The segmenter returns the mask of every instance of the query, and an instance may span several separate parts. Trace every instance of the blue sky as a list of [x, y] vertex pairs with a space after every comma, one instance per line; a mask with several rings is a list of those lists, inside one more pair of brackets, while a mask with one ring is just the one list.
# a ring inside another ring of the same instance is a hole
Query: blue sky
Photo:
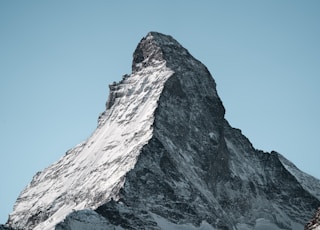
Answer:
[[286, 0], [280, 1], [230, 1], [118, 1], [114, 4], [109, 1], [17, 1], [1, 0], [0, 5], [0, 136], [1, 155], [0, 180], [1, 185], [0, 204], [0, 223], [4, 223], [12, 209], [15, 201], [20, 192], [31, 180], [33, 175], [59, 159], [66, 151], [87, 138], [95, 129], [98, 116], [104, 109], [108, 94], [108, 84], [120, 80], [122, 75], [131, 72], [132, 54], [140, 39], [150, 31], [156, 31], [172, 35], [198, 59], [207, 66], [217, 83], [217, 89], [226, 109], [226, 117], [232, 126], [240, 129], [251, 141], [256, 148], [266, 151], [277, 150], [304, 171], [320, 179], [319, 161], [320, 100], [320, 13], [320, 2], [315, 0], [303, 1]]

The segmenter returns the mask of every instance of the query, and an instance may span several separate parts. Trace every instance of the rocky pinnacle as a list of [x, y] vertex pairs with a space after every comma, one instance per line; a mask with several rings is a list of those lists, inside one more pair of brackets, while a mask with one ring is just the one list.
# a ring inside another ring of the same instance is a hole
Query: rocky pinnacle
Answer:
[[270, 153], [255, 149], [241, 131], [232, 127], [225, 118], [225, 109], [217, 92], [216, 84], [208, 69], [171, 36], [151, 31], [139, 43], [133, 54], [132, 73], [124, 75], [121, 81], [111, 84], [106, 109], [99, 117], [97, 128], [87, 140], [69, 151], [58, 161], [35, 175], [32, 181], [21, 193], [9, 218], [7, 226], [19, 229], [38, 229], [74, 230], [95, 229], [99, 230], [114, 229], [207, 229], [211, 230], [224, 229], [237, 229], [241, 230], [266, 229], [277, 230], [286, 229], [301, 230], [316, 208], [320, 205], [320, 181], [302, 172], [288, 160], [275, 151]]

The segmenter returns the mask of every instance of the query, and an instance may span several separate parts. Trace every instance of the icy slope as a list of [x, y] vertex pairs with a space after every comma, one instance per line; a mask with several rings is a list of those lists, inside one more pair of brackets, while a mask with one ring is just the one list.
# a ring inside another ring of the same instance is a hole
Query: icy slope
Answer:
[[98, 128], [87, 141], [68, 151], [59, 161], [35, 175], [32, 181], [19, 196], [9, 220], [10, 225], [16, 228], [31, 229], [52, 229], [56, 224], [64, 219], [66, 215], [73, 211], [88, 208], [94, 209], [111, 199], [118, 199], [117, 194], [124, 182], [126, 173], [134, 167], [141, 148], [152, 138], [154, 114], [165, 81], [172, 75], [172, 71], [166, 67], [164, 60], [151, 60], [148, 66], [136, 71], [129, 76], [125, 76], [121, 83], [110, 85], [110, 92], [109, 101], [107, 105], [108, 109], [100, 116]]

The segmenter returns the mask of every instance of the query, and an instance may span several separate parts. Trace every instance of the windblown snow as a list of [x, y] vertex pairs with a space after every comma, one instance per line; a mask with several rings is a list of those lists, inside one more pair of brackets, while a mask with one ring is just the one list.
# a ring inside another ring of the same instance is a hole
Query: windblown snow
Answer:
[[[155, 63], [154, 67], [147, 67], [123, 79], [120, 83], [116, 83], [110, 86], [111, 90], [110, 95], [114, 100], [111, 106], [100, 118], [98, 128], [87, 141], [70, 150], [56, 163], [36, 175], [28, 186], [21, 194], [10, 217], [11, 224], [16, 228], [42, 230], [53, 229], [56, 224], [64, 219], [70, 212], [87, 208], [94, 209], [111, 199], [117, 200], [117, 192], [124, 183], [126, 173], [134, 167], [138, 153], [151, 137], [153, 128], [154, 112], [157, 107], [157, 103], [165, 81], [171, 76], [172, 71], [168, 69], [164, 61]], [[33, 218], [35, 225], [28, 226], [27, 221]]]

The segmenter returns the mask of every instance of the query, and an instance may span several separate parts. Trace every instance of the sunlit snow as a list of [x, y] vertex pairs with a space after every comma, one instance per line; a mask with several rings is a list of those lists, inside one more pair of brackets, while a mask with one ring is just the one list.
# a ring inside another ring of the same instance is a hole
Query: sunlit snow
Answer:
[[153, 113], [157, 107], [157, 102], [165, 82], [173, 72], [165, 66], [165, 62], [159, 63], [155, 66], [142, 69], [121, 82], [117, 87], [113, 106], [100, 117], [99, 126], [87, 141], [71, 150], [56, 163], [36, 175], [26, 189], [22, 192], [11, 216], [11, 220], [16, 227], [25, 227], [26, 215], [30, 217], [41, 212], [45, 213], [50, 217], [37, 226], [35, 230], [51, 229], [69, 213], [73, 210], [80, 210], [86, 208], [93, 209], [111, 199], [117, 199], [116, 193], [123, 185], [126, 173], [133, 168], [140, 150], [152, 136]]

